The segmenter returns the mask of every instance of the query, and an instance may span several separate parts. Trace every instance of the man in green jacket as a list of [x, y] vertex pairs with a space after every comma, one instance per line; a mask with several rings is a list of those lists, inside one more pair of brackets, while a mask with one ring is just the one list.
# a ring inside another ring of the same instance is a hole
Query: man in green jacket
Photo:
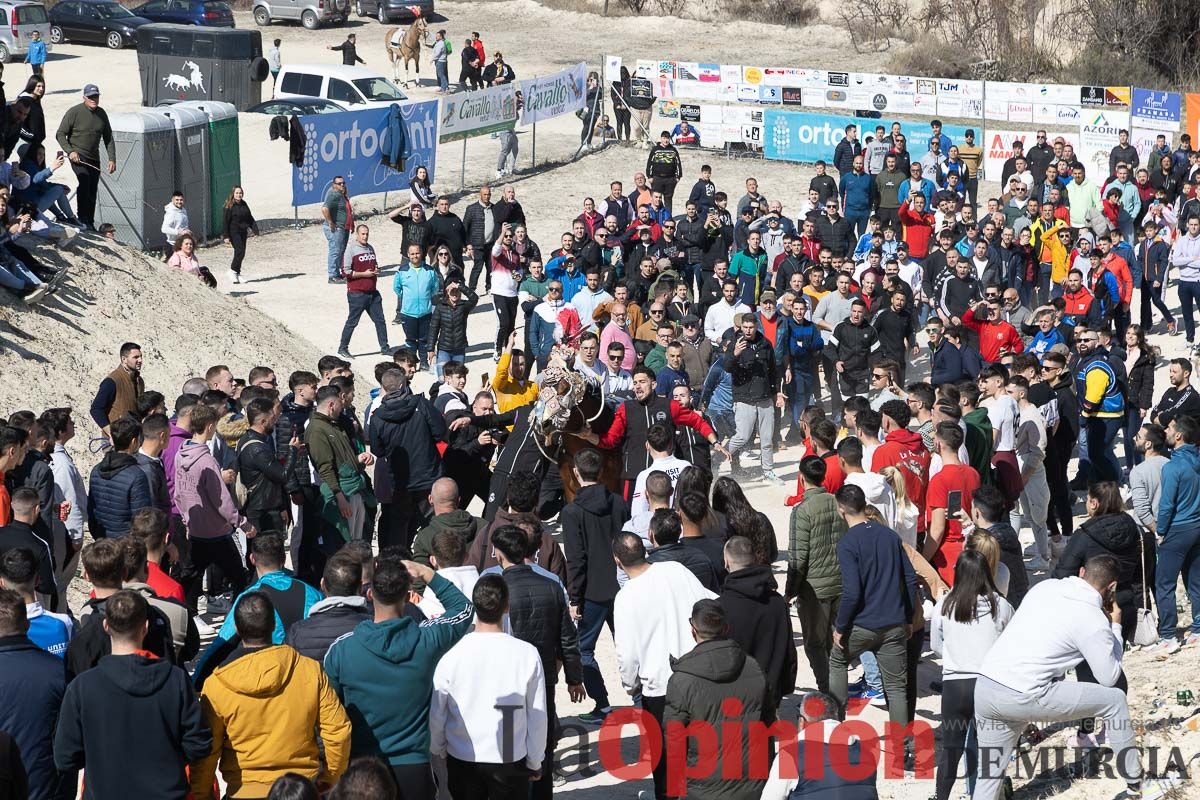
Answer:
[[803, 488], [803, 500], [792, 509], [789, 538], [789, 560], [785, 592], [786, 602], [796, 601], [797, 614], [802, 628], [805, 653], [815, 676], [819, 691], [829, 692], [829, 662], [832, 645], [832, 627], [837, 614], [842, 585], [841, 573], [837, 555], [837, 544], [847, 530], [847, 524], [839, 514], [835, 497], [822, 487], [826, 470], [826, 462], [818, 456], [807, 456], [800, 462], [799, 473]]
[[[474, 606], [451, 582], [428, 567], [386, 555], [378, 558], [368, 598], [374, 606], [374, 620], [360, 622], [351, 635], [338, 639], [329, 650], [322, 664], [352, 723], [351, 757], [378, 756], [388, 762], [406, 798], [433, 800], [437, 793], [430, 767], [430, 737], [428, 721], [434, 671], [440, 658], [466, 634], [473, 622]], [[443, 616], [419, 624], [404, 611], [414, 579], [424, 582], [445, 608]]]
[[89, 83], [84, 88], [82, 102], [68, 110], [63, 116], [55, 137], [69, 159], [73, 170], [78, 180], [77, 203], [77, 218], [91, 231], [95, 230], [94, 214], [101, 167], [100, 156], [100, 145], [103, 141], [108, 156], [107, 170], [110, 175], [116, 171], [115, 150], [112, 130], [106, 111], [99, 106], [100, 92], [98, 85]]
[[905, 198], [901, 198], [899, 194], [900, 185], [909, 178], [904, 173], [898, 170], [895, 154], [888, 154], [885, 158], [884, 170], [875, 175], [875, 191], [878, 205], [876, 215], [882, 227], [892, 227], [898, 234], [902, 231], [898, 211], [901, 203]]
[[987, 408], [979, 407], [980, 391], [974, 381], [964, 380], [959, 383], [960, 395], [959, 405], [962, 412], [962, 421], [966, 427], [965, 445], [968, 453], [968, 463], [980, 476], [982, 485], [995, 485], [992, 461], [994, 452], [994, 441], [993, 430]]
[[[374, 463], [374, 458], [368, 451], [358, 455], [346, 434], [336, 422], [344, 407], [340, 390], [335, 385], [320, 387], [316, 395], [315, 408], [304, 431], [304, 441], [313, 464], [321, 480], [322, 516], [328, 527], [323, 537], [329, 550], [337, 550], [343, 542], [361, 538], [366, 515], [367, 487], [363, 468]], [[333, 536], [334, 531], [341, 535]]]

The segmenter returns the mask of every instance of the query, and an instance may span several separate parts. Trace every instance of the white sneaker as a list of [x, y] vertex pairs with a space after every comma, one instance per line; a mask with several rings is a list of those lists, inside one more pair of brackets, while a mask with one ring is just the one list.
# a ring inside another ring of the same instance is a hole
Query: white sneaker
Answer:
[[785, 481], [781, 478], [772, 470], [763, 470], [763, 479], [773, 484], [780, 485], [784, 485]]
[[1155, 655], [1160, 655], [1167, 656], [1178, 652], [1181, 646], [1179, 640], [1172, 638], [1159, 639], [1156, 643], [1143, 648], [1143, 651]]
[[24, 303], [28, 305], [35, 305], [41, 301], [46, 295], [50, 293], [52, 288], [49, 284], [43, 283], [23, 297]]
[[1026, 569], [1031, 572], [1044, 571], [1050, 569], [1050, 564], [1048, 560], [1040, 555], [1036, 555], [1026, 562]]
[[217, 629], [210, 625], [200, 616], [196, 615], [193, 619], [200, 637], [206, 637], [215, 635], [217, 633]]
[[1181, 647], [1189, 647], [1193, 645], [1200, 644], [1200, 633], [1189, 632], [1184, 636]]
[[500, 179], [504, 178], [506, 174], [504, 170], [498, 170], [495, 175], [495, 179]]
[[241, 282], [239, 273], [235, 272], [232, 269], [228, 271], [228, 279], [231, 284], [240, 284]]

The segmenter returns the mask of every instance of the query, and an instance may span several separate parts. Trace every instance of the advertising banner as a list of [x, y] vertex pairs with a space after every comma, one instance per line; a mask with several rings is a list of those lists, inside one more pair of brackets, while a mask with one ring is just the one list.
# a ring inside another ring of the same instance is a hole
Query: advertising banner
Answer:
[[1109, 155], [1113, 147], [1119, 144], [1119, 130], [1129, 128], [1130, 115], [1128, 111], [1120, 112], [1104, 110], [1084, 110], [1080, 130], [1080, 142], [1076, 150], [1077, 157], [1086, 167], [1089, 175], [1098, 175], [1107, 176], [1109, 172]]
[[418, 166], [426, 166], [431, 182], [434, 178], [438, 136], [438, 101], [401, 104], [403, 132], [401, 151], [403, 170], [397, 170], [383, 163], [386, 154], [390, 162], [393, 134], [389, 129], [390, 109], [375, 109], [303, 116], [300, 120], [306, 139], [302, 165], [293, 168], [292, 205], [298, 206], [323, 202], [335, 175], [343, 175], [350, 197], [405, 189]]
[[[583, 108], [586, 97], [586, 64], [581, 62], [573, 67], [550, 75], [541, 76], [519, 81], [524, 102], [521, 118], [521, 125], [529, 125]], [[619, 66], [613, 74], [614, 82], [619, 74]]]
[[[988, 180], [1000, 181], [1004, 162], [1013, 155], [1012, 142], [1022, 141], [1024, 151], [1036, 143], [1036, 132], [1032, 130], [998, 130], [989, 128], [984, 139], [980, 143], [984, 150], [984, 172]], [[1049, 134], [1049, 143], [1062, 138], [1066, 144], [1070, 144], [1078, 154], [1079, 138], [1076, 132], [1061, 133], [1054, 132]], [[1007, 186], [1001, 189], [1007, 191]]]
[[1191, 138], [1193, 149], [1200, 140], [1200, 93], [1189, 93], [1185, 95], [1186, 129]]
[[440, 132], [440, 142], [448, 142], [513, 128], [517, 122], [516, 100], [515, 96], [516, 88], [513, 84], [506, 84], [477, 91], [452, 95], [442, 100]]
[[[885, 118], [877, 120], [864, 120], [850, 116], [788, 111], [782, 109], [768, 108], [763, 111], [762, 142], [765, 158], [810, 163], [820, 160], [830, 160], [838, 142], [843, 138], [845, 125], [852, 123], [862, 126], [866, 122], [873, 122], [889, 129], [893, 120]], [[907, 137], [909, 151], [917, 158], [928, 150], [930, 134], [929, 127], [916, 127], [911, 122], [902, 124]], [[965, 126], [945, 125], [942, 132], [955, 142], [964, 141]]]
[[1177, 131], [1181, 128], [1182, 98], [1180, 93], [1133, 88], [1131, 110], [1132, 124], [1139, 127], [1165, 131]]

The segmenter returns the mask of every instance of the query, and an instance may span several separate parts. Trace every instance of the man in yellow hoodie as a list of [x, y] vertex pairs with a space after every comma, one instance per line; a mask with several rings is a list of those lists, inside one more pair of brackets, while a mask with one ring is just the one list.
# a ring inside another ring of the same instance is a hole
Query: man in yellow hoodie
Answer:
[[497, 413], [505, 413], [515, 408], [534, 402], [538, 396], [538, 381], [529, 378], [527, 371], [528, 361], [522, 351], [514, 350], [515, 332], [509, 338], [499, 359], [492, 385], [496, 400]]
[[[204, 716], [213, 733], [211, 753], [191, 769], [190, 782], [195, 800], [210, 800], [218, 763], [227, 786], [226, 798], [266, 798], [276, 778], [293, 771], [317, 782], [323, 791], [331, 787], [348, 766], [351, 723], [319, 663], [304, 657], [288, 645], [272, 645], [276, 613], [266, 593], [250, 592], [241, 597], [234, 612], [236, 629], [245, 646], [243, 654], [214, 671], [205, 683], [201, 699]], [[323, 745], [326, 767], [322, 769], [318, 746], [318, 734]]]

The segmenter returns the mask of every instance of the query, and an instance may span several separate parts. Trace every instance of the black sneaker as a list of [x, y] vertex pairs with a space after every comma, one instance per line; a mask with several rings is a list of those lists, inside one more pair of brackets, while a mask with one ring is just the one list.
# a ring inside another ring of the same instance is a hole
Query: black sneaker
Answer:
[[348, 349], [343, 347], [338, 349], [337, 355], [348, 360], [354, 359], [352, 355], [348, 350]]
[[233, 599], [231, 595], [227, 594], [213, 595], [208, 596], [206, 606], [206, 613], [215, 616], [226, 616], [232, 608], [233, 603]]
[[380, 349], [380, 354], [386, 356], [390, 356], [394, 355], [396, 348], [386, 345]]
[[598, 706], [589, 712], [579, 715], [578, 719], [585, 724], [602, 724], [611, 711], [604, 711]]
[[328, 284], [345, 284], [345, 279], [339, 276], [337, 276], [328, 278]]

